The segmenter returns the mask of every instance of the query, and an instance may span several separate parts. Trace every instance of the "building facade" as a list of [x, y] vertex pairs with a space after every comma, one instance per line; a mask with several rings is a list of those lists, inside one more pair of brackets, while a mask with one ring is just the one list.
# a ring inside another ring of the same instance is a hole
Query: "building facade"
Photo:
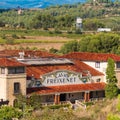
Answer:
[[116, 76], [118, 80], [118, 85], [120, 85], [120, 56], [114, 54], [100, 53], [96, 53], [80, 52], [72, 52], [74, 53], [70, 53], [62, 56], [64, 58], [72, 59], [81, 61], [95, 69], [103, 73], [104, 74], [104, 78], [103, 82], [107, 83], [106, 82], [106, 71], [108, 62], [107, 62], [109, 58], [113, 59], [115, 63], [115, 68]]
[[[83, 53], [77, 52], [68, 54], [61, 56], [54, 55], [49, 53], [38, 51], [26, 51], [22, 52], [18, 51], [14, 51], [10, 50], [8, 55], [6, 51], [1, 51], [0, 54], [1, 55], [0, 62], [0, 89], [1, 93], [0, 95], [0, 99], [7, 101], [8, 100], [9, 101], [9, 105], [14, 105], [14, 101], [17, 100], [16, 95], [21, 93], [22, 94], [29, 98], [33, 93], [34, 93], [41, 96], [41, 102], [44, 104], [57, 104], [61, 103], [68, 102], [74, 103], [76, 100], [85, 102], [94, 100], [95, 99], [101, 99], [105, 97], [104, 88], [105, 90], [106, 80], [106, 76], [105, 72], [107, 67], [107, 62], [108, 58], [112, 58], [115, 62], [116, 69], [116, 75], [119, 82], [120, 74], [119, 70], [120, 64], [120, 57], [116, 55], [112, 54], [108, 54], [88, 53]], [[2, 56], [5, 55], [6, 53], [6, 57]]]
[[25, 65], [14, 60], [5, 58], [0, 58], [0, 91], [1, 91], [0, 95], [0, 99], [2, 99], [2, 101], [9, 101], [9, 105], [13, 105], [15, 98], [16, 100], [16, 95], [20, 93], [24, 95], [26, 95], [26, 78]]

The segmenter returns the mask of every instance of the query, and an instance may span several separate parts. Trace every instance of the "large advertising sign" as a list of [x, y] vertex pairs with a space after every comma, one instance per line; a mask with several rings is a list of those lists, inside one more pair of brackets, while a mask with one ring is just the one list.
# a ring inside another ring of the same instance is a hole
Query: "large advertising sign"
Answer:
[[43, 79], [42, 85], [48, 86], [52, 85], [52, 86], [56, 85], [60, 85], [73, 84], [78, 84], [83, 83], [82, 79], [81, 81], [82, 75], [81, 73], [77, 73], [70, 71], [60, 70], [62, 71], [55, 71], [50, 73], [43, 76], [42, 77], [42, 81]]

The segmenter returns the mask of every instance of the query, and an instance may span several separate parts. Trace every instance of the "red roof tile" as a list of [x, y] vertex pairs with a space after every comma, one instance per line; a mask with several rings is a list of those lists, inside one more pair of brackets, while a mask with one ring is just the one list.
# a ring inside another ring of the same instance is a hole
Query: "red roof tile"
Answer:
[[0, 66], [3, 67], [12, 67], [17, 66], [15, 67], [22, 66], [27, 66], [24, 64], [19, 62], [14, 59], [6, 58], [0, 58]]
[[27, 94], [35, 93], [40, 94], [50, 94], [61, 93], [76, 92], [91, 91], [104, 90], [105, 88], [105, 83], [87, 83], [85, 84], [81, 84], [71, 85], [67, 85], [55, 86], [51, 86], [36, 88], [28, 88], [27, 90]]
[[2, 50], [4, 51], [0, 51], [0, 56], [3, 56], [1, 55], [6, 54], [6, 56], [10, 56], [13, 57], [14, 56], [19, 57], [19, 52], [24, 52], [25, 53], [25, 57], [32, 57], [30, 58], [35, 57], [57, 57], [57, 55], [50, 53], [49, 53], [45, 51], [41, 51], [35, 50], [37, 51], [31, 50]]
[[104, 53], [95, 53], [81, 52], [74, 52], [61, 56], [62, 58], [77, 59], [83, 61], [106, 61], [110, 58], [111, 58], [115, 61], [120, 61], [120, 56], [114, 54]]
[[85, 75], [86, 74], [85, 71], [90, 71], [91, 75], [94, 76], [103, 76], [104, 74], [98, 71], [84, 63], [78, 60], [74, 60], [74, 63], [76, 64], [70, 64], [58, 65], [54, 65], [40, 66], [28, 66], [27, 69], [27, 76], [31, 77], [32, 76], [34, 75], [35, 78], [40, 78], [40, 76], [53, 71], [60, 70], [67, 70], [77, 72], [82, 73], [82, 75]]

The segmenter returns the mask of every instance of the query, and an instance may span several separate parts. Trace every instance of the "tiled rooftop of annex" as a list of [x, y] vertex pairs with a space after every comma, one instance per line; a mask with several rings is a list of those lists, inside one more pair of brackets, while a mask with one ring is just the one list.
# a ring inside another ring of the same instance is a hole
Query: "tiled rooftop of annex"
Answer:
[[102, 83], [89, 83], [81, 84], [69, 85], [65, 85], [53, 86], [49, 86], [37, 88], [29, 88], [27, 89], [27, 93], [28, 95], [32, 93], [43, 94], [41, 95], [48, 94], [63, 93], [74, 92], [72, 93], [77, 92], [92, 91], [98, 91], [106, 89], [105, 88], [105, 83], [101, 82]]
[[24, 64], [19, 62], [14, 59], [8, 58], [0, 58], [0, 67], [14, 67], [27, 66]]
[[104, 74], [98, 71], [84, 63], [80, 61], [76, 60], [75, 61], [74, 59], [73, 64], [63, 64], [53, 65], [55, 64], [51, 65], [46, 65], [28, 66], [27, 69], [27, 76], [32, 77], [34, 75], [35, 78], [41, 78], [39, 77], [47, 73], [58, 70], [66, 70], [73, 71], [78, 73], [82, 73], [83, 76], [85, 76], [89, 73], [86, 72], [89, 71], [92, 76], [104, 76]]
[[120, 56], [115, 54], [105, 53], [96, 53], [82, 52], [74, 52], [66, 54], [62, 56], [59, 57], [62, 58], [75, 59], [83, 61], [106, 61], [110, 58], [111, 58], [115, 61], [117, 62], [120, 61]]

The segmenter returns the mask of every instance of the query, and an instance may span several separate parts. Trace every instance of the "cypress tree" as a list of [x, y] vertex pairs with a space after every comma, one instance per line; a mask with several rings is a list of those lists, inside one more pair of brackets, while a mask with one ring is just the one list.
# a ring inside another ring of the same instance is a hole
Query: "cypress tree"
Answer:
[[106, 86], [105, 90], [105, 94], [107, 98], [111, 99], [117, 96], [118, 94], [119, 88], [118, 90], [117, 83], [117, 79], [115, 75], [115, 64], [113, 59], [109, 58], [108, 61], [106, 72], [107, 85]]

